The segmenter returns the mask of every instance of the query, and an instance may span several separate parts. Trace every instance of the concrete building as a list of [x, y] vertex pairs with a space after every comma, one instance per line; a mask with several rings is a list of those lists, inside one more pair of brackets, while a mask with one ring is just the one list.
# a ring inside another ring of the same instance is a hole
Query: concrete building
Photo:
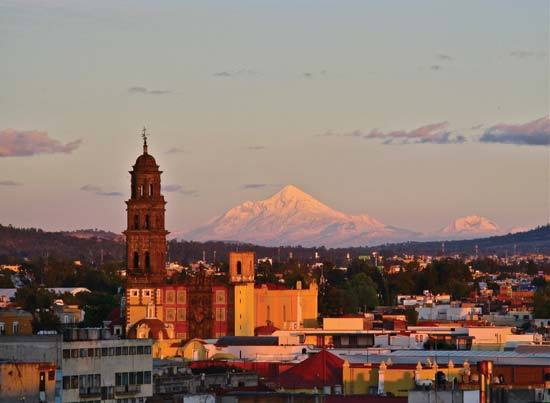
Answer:
[[[64, 335], [5, 336], [0, 338], [0, 359], [22, 364], [39, 362], [56, 368], [55, 378], [56, 384], [55, 396], [62, 402], [77, 402], [81, 401], [92, 402], [100, 401], [118, 403], [131, 399], [136, 402], [143, 402], [152, 395], [152, 368], [151, 339], [120, 339], [111, 335], [107, 329], [74, 329], [66, 330]], [[53, 376], [48, 372], [48, 377]]]

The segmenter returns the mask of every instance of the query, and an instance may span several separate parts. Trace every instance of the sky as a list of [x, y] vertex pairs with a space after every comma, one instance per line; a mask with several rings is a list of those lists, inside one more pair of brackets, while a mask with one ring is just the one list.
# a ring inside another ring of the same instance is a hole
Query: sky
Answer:
[[293, 184], [332, 207], [350, 214], [368, 214], [387, 224], [424, 232], [440, 229], [456, 218], [474, 213], [490, 218], [504, 228], [531, 227], [548, 222], [550, 165], [549, 66], [548, 62], [550, 1], [443, 1], [439, 0], [335, 1], [168, 1], [0, 0], [0, 223], [51, 230], [97, 228], [121, 232], [125, 224], [125, 201], [129, 194], [129, 170], [141, 151], [140, 132], [144, 124], [150, 133], [149, 150], [162, 169], [167, 202], [167, 229], [176, 232], [193, 229], [241, 202], [266, 198], [287, 184]]

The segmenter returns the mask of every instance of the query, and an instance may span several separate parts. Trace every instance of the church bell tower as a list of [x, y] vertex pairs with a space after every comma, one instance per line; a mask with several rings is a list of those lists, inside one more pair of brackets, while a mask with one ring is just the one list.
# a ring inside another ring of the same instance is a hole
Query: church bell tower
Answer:
[[165, 208], [166, 202], [161, 192], [161, 172], [153, 156], [148, 153], [147, 135], [144, 127], [142, 135], [143, 139], [143, 152], [137, 159], [130, 174], [131, 178], [131, 194], [130, 199], [126, 201], [127, 207], [127, 228], [125, 232], [127, 253], [127, 276], [130, 284], [145, 284], [152, 285], [162, 283], [164, 279], [167, 249], [166, 237], [168, 233], [165, 229]]

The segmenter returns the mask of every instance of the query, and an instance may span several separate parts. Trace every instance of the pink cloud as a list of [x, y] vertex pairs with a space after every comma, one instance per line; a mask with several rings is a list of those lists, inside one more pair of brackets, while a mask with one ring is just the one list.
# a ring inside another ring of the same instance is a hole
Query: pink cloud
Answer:
[[67, 154], [77, 149], [81, 144], [82, 140], [77, 140], [64, 144], [57, 140], [50, 137], [47, 132], [39, 131], [25, 131], [13, 129], [0, 130], [0, 157], [21, 156], [31, 156], [41, 154], [46, 154], [63, 153]]

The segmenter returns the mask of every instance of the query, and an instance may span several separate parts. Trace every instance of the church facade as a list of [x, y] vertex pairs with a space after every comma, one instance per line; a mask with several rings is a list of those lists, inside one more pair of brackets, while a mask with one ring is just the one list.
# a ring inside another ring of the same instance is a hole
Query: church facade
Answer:
[[127, 228], [124, 232], [126, 239], [127, 272], [125, 302], [126, 335], [131, 338], [175, 339], [216, 338], [228, 335], [253, 336], [255, 329], [268, 324], [278, 328], [301, 327], [317, 319], [317, 284], [313, 284], [307, 289], [302, 290], [300, 286], [292, 290], [271, 286], [256, 287], [254, 283], [255, 256], [253, 252], [230, 252], [229, 284], [221, 284], [203, 272], [184, 281], [166, 282], [167, 231], [165, 227], [166, 202], [161, 190], [161, 173], [155, 159], [148, 151], [147, 139], [144, 134], [143, 154], [139, 155], [131, 172], [131, 186], [130, 197], [127, 201]]

